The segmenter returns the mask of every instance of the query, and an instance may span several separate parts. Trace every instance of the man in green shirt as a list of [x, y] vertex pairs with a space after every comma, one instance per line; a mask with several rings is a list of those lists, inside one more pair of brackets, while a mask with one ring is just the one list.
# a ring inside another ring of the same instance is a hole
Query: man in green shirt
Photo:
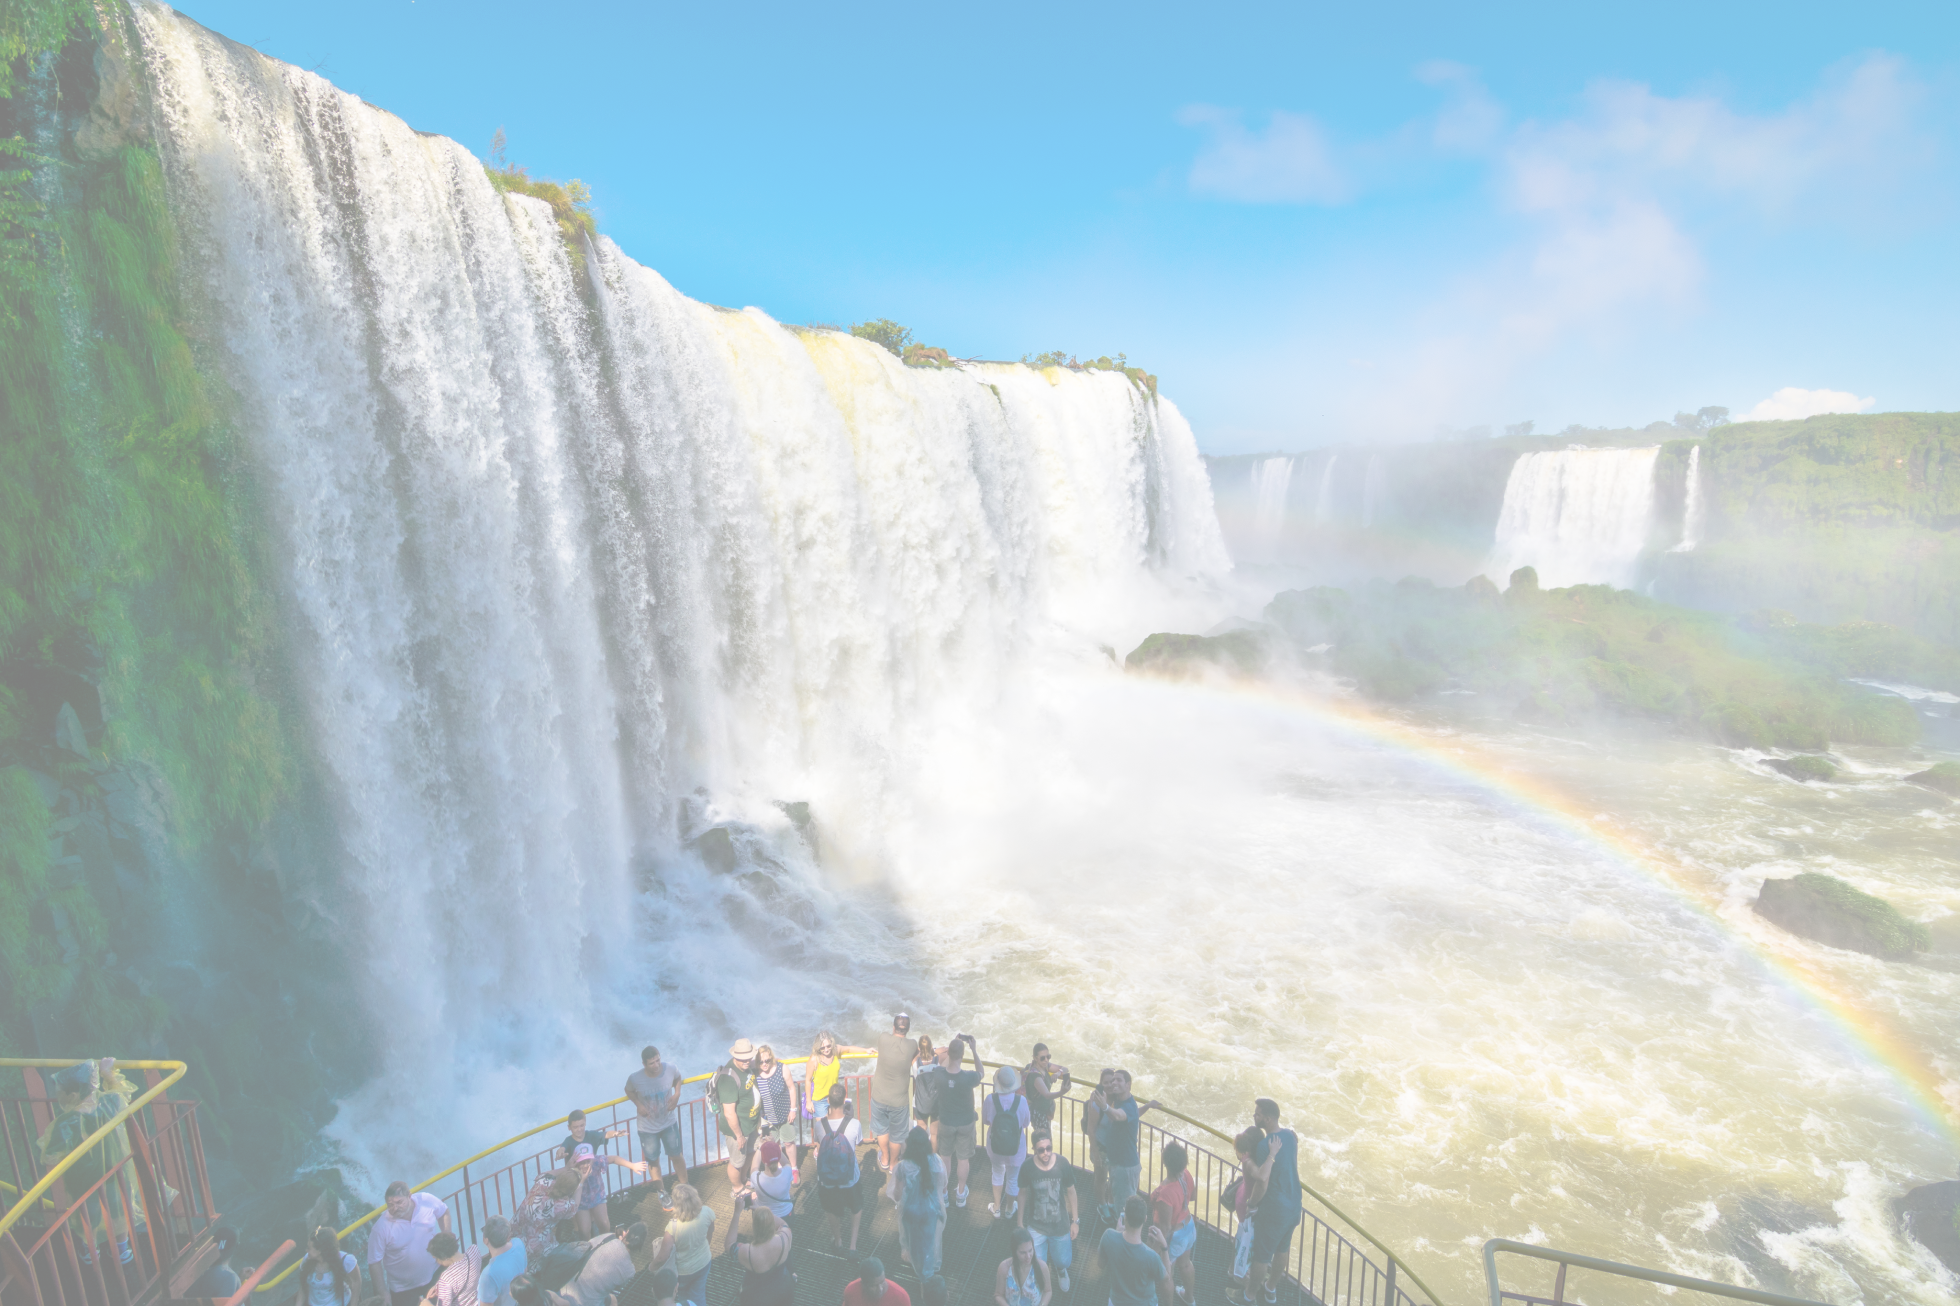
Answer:
[[911, 1126], [911, 1071], [918, 1047], [909, 1035], [910, 1016], [902, 1012], [895, 1015], [891, 1032], [878, 1034], [871, 1042], [877, 1057], [870, 1089], [872, 1104], [869, 1133], [878, 1139], [880, 1165], [887, 1171], [891, 1170], [902, 1151]]
[[727, 1142], [729, 1180], [732, 1188], [741, 1188], [753, 1161], [759, 1133], [759, 1107], [755, 1091], [755, 1051], [748, 1038], [737, 1039], [729, 1049], [730, 1059], [714, 1075], [713, 1088], [718, 1107], [717, 1126]]

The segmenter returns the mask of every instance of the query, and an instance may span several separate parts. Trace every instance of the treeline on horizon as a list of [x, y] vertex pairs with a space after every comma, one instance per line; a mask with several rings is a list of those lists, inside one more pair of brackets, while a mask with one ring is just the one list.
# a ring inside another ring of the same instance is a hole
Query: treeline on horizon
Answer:
[[[1657, 460], [1654, 531], [1641, 567], [1639, 588], [1683, 606], [1732, 613], [1782, 608], [1808, 624], [1878, 621], [1940, 643], [1960, 646], [1960, 413], [1825, 414], [1801, 421], [1732, 423], [1689, 434], [1668, 423]], [[1463, 558], [1479, 558], [1490, 550], [1510, 470], [1522, 454], [1583, 443], [1602, 448], [1654, 444], [1651, 431], [1588, 431], [1588, 440], [1536, 436], [1328, 451], [1381, 459], [1384, 487], [1374, 533], [1387, 543], [1372, 554], [1372, 574], [1391, 576], [1417, 569], [1393, 549], [1394, 536], [1446, 545]], [[1690, 454], [1697, 446], [1705, 515], [1695, 549], [1681, 552]], [[1324, 531], [1327, 547], [1357, 549], [1357, 530], [1335, 526]], [[1250, 464], [1252, 458], [1210, 459], [1214, 469]]]

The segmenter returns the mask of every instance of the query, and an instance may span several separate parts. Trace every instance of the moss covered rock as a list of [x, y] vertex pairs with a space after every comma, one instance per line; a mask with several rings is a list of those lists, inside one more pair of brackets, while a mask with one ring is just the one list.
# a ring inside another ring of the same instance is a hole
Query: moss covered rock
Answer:
[[1831, 780], [1836, 778], [1839, 769], [1828, 758], [1816, 755], [1800, 755], [1782, 759], [1768, 759], [1765, 765], [1791, 778], [1806, 782]]
[[1927, 928], [1904, 917], [1895, 907], [1836, 878], [1808, 872], [1790, 879], [1767, 879], [1754, 906], [1760, 915], [1791, 932], [1826, 944], [1888, 959], [1901, 959], [1931, 946]]
[[1927, 770], [1906, 777], [1910, 782], [1921, 785], [1951, 796], [1960, 797], [1960, 762], [1939, 762]]
[[1200, 674], [1211, 668], [1235, 674], [1250, 675], [1262, 670], [1270, 659], [1266, 641], [1252, 631], [1233, 631], [1222, 635], [1210, 636], [1158, 632], [1147, 637], [1125, 660], [1126, 670], [1173, 676]]

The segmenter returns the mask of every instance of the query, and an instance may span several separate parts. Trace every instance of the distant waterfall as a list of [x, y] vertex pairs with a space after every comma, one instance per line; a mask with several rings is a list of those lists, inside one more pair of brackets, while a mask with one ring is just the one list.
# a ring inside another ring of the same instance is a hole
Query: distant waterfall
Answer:
[[1364, 528], [1372, 528], [1378, 510], [1383, 478], [1382, 463], [1380, 454], [1370, 454], [1364, 478], [1361, 523]]
[[1536, 569], [1542, 587], [1555, 588], [1584, 583], [1604, 583], [1626, 588], [1634, 582], [1636, 564], [1653, 528], [1654, 471], [1659, 449], [1655, 448], [1579, 450], [1526, 453], [1513, 466], [1506, 486], [1487, 574], [1502, 585], [1514, 569], [1528, 565]]
[[1331, 519], [1332, 505], [1332, 488], [1335, 465], [1338, 460], [1338, 453], [1329, 454], [1326, 464], [1322, 468], [1315, 501], [1314, 519], [1316, 526], [1325, 524]]
[[1268, 549], [1279, 545], [1285, 523], [1287, 500], [1294, 464], [1291, 457], [1273, 457], [1255, 463], [1252, 474], [1254, 506], [1254, 534]]
[[[314, 745], [332, 791], [347, 878], [368, 912], [344, 928], [371, 951], [374, 1028], [388, 1041], [376, 1089], [416, 1101], [501, 1064], [537, 1065], [642, 1041], [645, 1013], [662, 1009], [674, 1030], [702, 1003], [704, 1028], [770, 1002], [784, 1027], [870, 995], [846, 988], [848, 963], [877, 945], [816, 928], [807, 854], [773, 800], [811, 800], [829, 849], [875, 862], [931, 722], [954, 710], [979, 711], [1036, 649], [1100, 661], [1096, 644], [1133, 638], [1171, 579], [1230, 569], [1192, 432], [1176, 408], [1121, 375], [989, 364], [925, 371], [837, 330], [801, 330], [690, 300], [604, 238], [582, 243], [580, 267], [544, 202], [495, 190], [470, 152], [159, 7], [136, 7], [173, 208], [263, 487]], [[719, 810], [770, 834], [751, 875], [710, 878], [681, 848]], [[537, 1072], [510, 1089], [543, 1092]]]
[[1705, 510], [1704, 494], [1699, 463], [1699, 445], [1691, 448], [1686, 475], [1682, 538], [1669, 552], [1692, 552], [1699, 543], [1704, 526]]

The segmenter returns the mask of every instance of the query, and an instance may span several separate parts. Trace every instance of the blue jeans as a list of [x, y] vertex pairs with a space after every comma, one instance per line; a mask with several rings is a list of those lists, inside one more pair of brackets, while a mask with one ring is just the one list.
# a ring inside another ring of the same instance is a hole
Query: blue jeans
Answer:
[[1033, 1239], [1034, 1249], [1037, 1259], [1045, 1259], [1052, 1269], [1068, 1269], [1072, 1263], [1072, 1240], [1068, 1235], [1052, 1236], [1030, 1229]]
[[649, 1165], [659, 1168], [660, 1154], [662, 1150], [684, 1176], [686, 1165], [679, 1122], [675, 1120], [658, 1132], [639, 1131], [639, 1139], [642, 1157]]
[[712, 1263], [696, 1273], [680, 1277], [677, 1291], [676, 1306], [683, 1302], [692, 1303], [692, 1306], [707, 1306], [707, 1281], [712, 1267]]

